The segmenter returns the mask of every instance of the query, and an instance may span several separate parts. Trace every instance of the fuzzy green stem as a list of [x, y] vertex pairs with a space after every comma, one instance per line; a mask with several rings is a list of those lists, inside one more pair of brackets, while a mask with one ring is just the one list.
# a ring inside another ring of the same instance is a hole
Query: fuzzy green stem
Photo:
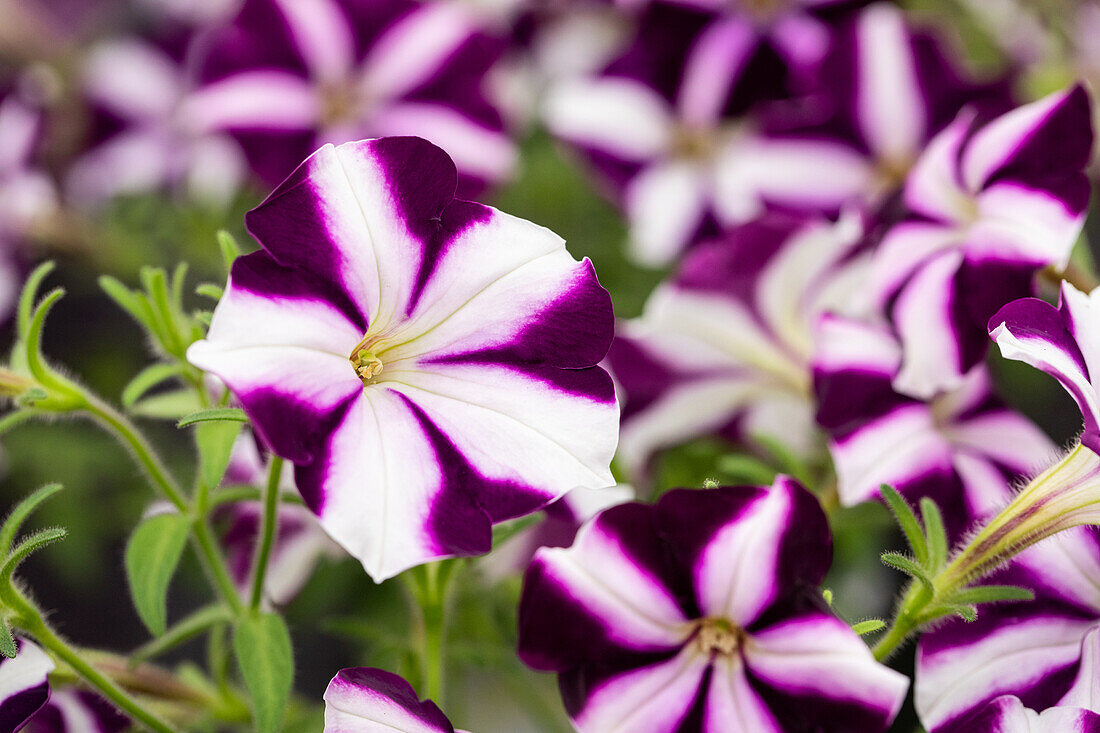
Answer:
[[421, 624], [418, 647], [418, 657], [421, 675], [422, 694], [440, 706], [444, 706], [446, 657], [445, 641], [446, 635], [446, 609], [448, 594], [456, 565], [454, 561], [445, 560], [416, 568], [407, 575], [410, 588], [419, 608]]
[[200, 516], [192, 523], [194, 543], [209, 577], [219, 593], [229, 606], [235, 616], [242, 616], [246, 608], [227, 568], [226, 562], [213, 536], [212, 530], [205, 516]]
[[170, 474], [145, 437], [129, 420], [97, 397], [85, 391], [83, 396], [87, 403], [83, 409], [113, 432], [116, 437], [127, 447], [144, 470], [156, 488], [183, 513], [188, 513], [188, 503], [179, 485]]
[[271, 457], [264, 499], [262, 528], [257, 549], [252, 580], [250, 606], [253, 611], [259, 610], [262, 599], [265, 578], [277, 531], [277, 519], [279, 499], [279, 483], [283, 466], [283, 459], [277, 455]]
[[145, 727], [158, 733], [175, 733], [176, 729], [145, 708], [117, 684], [82, 657], [78, 651], [70, 646], [45, 623], [40, 612], [17, 590], [9, 586], [9, 590], [3, 594], [5, 604], [18, 613], [17, 626], [35, 639], [43, 648], [68, 665], [88, 683], [120, 710]]

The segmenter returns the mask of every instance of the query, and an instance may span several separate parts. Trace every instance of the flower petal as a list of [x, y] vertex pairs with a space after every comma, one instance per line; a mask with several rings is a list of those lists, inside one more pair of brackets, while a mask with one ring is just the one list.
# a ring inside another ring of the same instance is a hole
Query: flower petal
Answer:
[[692, 581], [702, 616], [725, 618], [743, 628], [751, 626], [772, 603], [795, 588], [818, 585], [831, 561], [831, 540], [824, 516], [816, 499], [792, 479], [779, 475], [772, 487], [741, 487], [716, 489], [705, 493], [689, 490], [674, 490], [663, 495], [656, 506], [658, 529], [662, 537], [673, 546], [686, 566], [692, 568]]
[[784, 724], [784, 730], [794, 730], [817, 721], [829, 721], [830, 730], [857, 732], [883, 731], [888, 728], [904, 702], [909, 683], [909, 677], [875, 661], [865, 643], [840, 618], [820, 613], [810, 613], [766, 627], [754, 633], [745, 649], [746, 667], [759, 688], [767, 689], [764, 695], [773, 711]]
[[19, 654], [13, 659], [3, 658], [0, 662], [0, 730], [13, 731], [20, 729], [24, 723], [45, 705], [50, 695], [50, 690], [47, 678], [48, 673], [54, 669], [55, 665], [45, 652], [31, 642], [19, 638], [16, 642]]
[[400, 676], [374, 668], [357, 667], [341, 669], [330, 682], [325, 692], [325, 718], [324, 733], [390, 733], [397, 731], [404, 733], [454, 733], [454, 728], [437, 706], [431, 700], [420, 701], [412, 687]]

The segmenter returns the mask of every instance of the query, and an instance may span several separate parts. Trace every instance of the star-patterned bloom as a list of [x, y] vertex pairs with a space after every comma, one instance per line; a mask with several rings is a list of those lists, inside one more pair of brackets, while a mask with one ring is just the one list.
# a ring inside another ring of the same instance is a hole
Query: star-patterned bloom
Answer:
[[847, 176], [857, 156], [843, 146], [812, 141], [763, 138], [750, 117], [742, 116], [754, 96], [745, 85], [761, 81], [750, 52], [756, 47], [756, 36], [742, 21], [722, 20], [712, 22], [708, 13], [656, 3], [645, 11], [634, 43], [599, 74], [566, 80], [549, 90], [543, 111], [546, 124], [555, 136], [581, 151], [602, 177], [629, 221], [631, 252], [640, 263], [653, 266], [666, 265], [691, 243], [723, 226], [747, 222], [772, 205], [802, 210], [835, 212], [863, 183]]
[[618, 409], [610, 376], [597, 366], [612, 339], [613, 319], [609, 297], [596, 278], [590, 262], [573, 260], [560, 238], [545, 229], [487, 207], [453, 199], [457, 178], [453, 162], [438, 148], [418, 138], [387, 138], [321, 148], [245, 219], [263, 250], [237, 259], [206, 339], [193, 344], [187, 355], [194, 364], [220, 377], [236, 395], [266, 446], [295, 463], [295, 484], [324, 527], [378, 581], [433, 558], [481, 553], [490, 549], [491, 523], [533, 512], [576, 487], [600, 488], [615, 483], [608, 468], [617, 442]]
[[502, 43], [482, 33], [471, 8], [459, 1], [417, 2], [410, 0], [247, 0], [234, 20], [208, 40], [200, 65], [202, 86], [193, 101], [205, 129], [229, 131], [240, 141], [255, 172], [272, 185], [290, 173], [296, 164], [318, 145], [391, 135], [421, 135], [445, 149], [459, 167], [462, 194], [471, 195], [510, 176], [517, 156], [501, 117], [489, 100], [486, 75], [504, 49]]
[[983, 120], [965, 110], [951, 125], [933, 139], [905, 182], [904, 201], [912, 215], [889, 229], [876, 250], [871, 284], [877, 301], [887, 308], [903, 347], [903, 361], [893, 384], [901, 391], [924, 399], [957, 385], [987, 351], [986, 323], [999, 307], [1012, 299], [1032, 294], [1032, 277], [1042, 267], [1064, 268], [1083, 225], [1090, 189], [1084, 171], [1092, 146], [1089, 98], [1080, 85], [1021, 107], [992, 120]]
[[789, 730], [884, 731], [898, 712], [908, 685], [907, 677], [875, 662], [867, 646], [845, 623], [824, 609], [817, 587], [831, 563], [831, 537], [817, 499], [789, 478], [780, 476], [772, 487], [727, 487], [703, 490], [675, 490], [663, 495], [656, 505], [625, 504], [605, 510], [582, 528], [572, 548], [542, 548], [526, 573], [520, 608], [519, 654], [533, 668], [557, 672], [566, 709], [579, 731], [645, 730], [657, 733], [680, 730], [777, 732]]
[[1025, 417], [1003, 404], [994, 394], [986, 366], [976, 365], [959, 386], [926, 402], [896, 392], [891, 383], [901, 364], [902, 350], [895, 336], [884, 326], [826, 314], [817, 324], [813, 365], [818, 423], [829, 433], [829, 448], [835, 466], [841, 504], [851, 505], [876, 497], [882, 484], [889, 484], [913, 502], [926, 495], [936, 500], [956, 537], [975, 521], [992, 515], [1009, 500], [1013, 483], [1049, 465], [1058, 450], [1043, 432]]
[[635, 478], [641, 474], [654, 451], [713, 433], [747, 441], [763, 433], [807, 455], [821, 446], [819, 431], [815, 425], [810, 363], [815, 318], [827, 311], [854, 312], [866, 276], [867, 258], [860, 245], [861, 229], [857, 218], [847, 217], [838, 223], [780, 215], [770, 215], [736, 228], [719, 240], [699, 245], [687, 254], [677, 273], [653, 292], [641, 317], [621, 324], [607, 361], [622, 389], [624, 406], [619, 458]]

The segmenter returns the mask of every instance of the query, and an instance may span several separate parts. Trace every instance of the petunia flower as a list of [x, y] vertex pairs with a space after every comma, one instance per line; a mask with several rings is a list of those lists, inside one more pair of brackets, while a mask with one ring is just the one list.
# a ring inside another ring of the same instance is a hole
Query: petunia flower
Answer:
[[914, 502], [925, 495], [936, 500], [956, 537], [976, 519], [989, 517], [1008, 502], [1014, 482], [1048, 465], [1058, 450], [1036, 425], [995, 398], [987, 369], [980, 364], [971, 369], [958, 387], [924, 402], [896, 392], [891, 384], [903, 359], [900, 345], [887, 327], [826, 314], [817, 324], [813, 365], [818, 423], [829, 433], [829, 448], [836, 470], [840, 503], [849, 506], [878, 496], [880, 486], [886, 482]]
[[51, 691], [49, 700], [27, 723], [21, 733], [118, 733], [132, 729], [133, 723], [97, 694], [88, 690], [68, 688]]
[[488, 101], [485, 77], [503, 46], [481, 32], [469, 7], [459, 1], [417, 2], [410, 0], [247, 0], [234, 20], [208, 40], [201, 62], [202, 87], [192, 102], [204, 128], [231, 132], [244, 148], [254, 171], [272, 185], [288, 175], [297, 163], [319, 145], [389, 135], [419, 135], [443, 147], [456, 162], [462, 177], [462, 192], [469, 195], [510, 176], [517, 156], [497, 110]]
[[356, 667], [340, 670], [330, 682], [324, 694], [325, 706], [324, 733], [456, 733], [455, 728], [437, 706], [430, 700], [421, 701], [407, 681], [396, 675], [376, 668]]
[[1035, 590], [1035, 601], [994, 605], [972, 624], [950, 623], [920, 639], [915, 705], [929, 731], [950, 730], [1000, 694], [1016, 695], [1027, 707], [1040, 712], [1055, 705], [1083, 707], [1100, 714], [1100, 698], [1094, 691], [1100, 661], [1100, 597], [1095, 580], [1100, 572], [1100, 538], [1095, 527], [1077, 527], [1083, 524], [1100, 524], [1100, 439], [1097, 392], [1093, 378], [1100, 360], [1100, 289], [1087, 296], [1064, 282], [1059, 307], [1029, 297], [1007, 304], [989, 321], [991, 335], [1007, 358], [1024, 361], [1056, 377], [1079, 404], [1086, 424], [1079, 444], [1020, 491], [1000, 514], [972, 538], [947, 569], [971, 576], [1026, 547], [1009, 566], [995, 575], [996, 582], [1007, 582]]
[[[950, 123], [965, 104], [1001, 109], [1008, 104], [1007, 85], [998, 79], [983, 83], [963, 73], [935, 34], [913, 27], [902, 10], [891, 4], [874, 3], [838, 26], [814, 88], [791, 104], [769, 110], [765, 125], [768, 135], [781, 140], [797, 141], [811, 147], [818, 144], [834, 163], [833, 175], [852, 183], [852, 200], [878, 207], [896, 193], [931, 138]], [[837, 146], [847, 152], [844, 156], [834, 153]]]
[[958, 730], [970, 733], [998, 733], [1019, 731], [1025, 733], [1095, 733], [1100, 730], [1100, 716], [1086, 709], [1066, 706], [1057, 706], [1038, 712], [1025, 707], [1018, 697], [1006, 695], [993, 700], [979, 713], [965, 722], [963, 727]]
[[453, 199], [457, 177], [453, 162], [438, 148], [418, 138], [390, 138], [322, 147], [245, 219], [263, 250], [237, 259], [207, 336], [189, 349], [189, 360], [222, 379], [236, 395], [266, 446], [295, 464], [295, 485], [327, 531], [379, 581], [432, 558], [482, 553], [490, 548], [491, 523], [533, 512], [574, 488], [612, 486], [609, 464], [617, 441], [618, 410], [610, 377], [597, 366], [612, 339], [612, 307], [588, 260], [577, 262], [550, 231], [484, 206]]
[[621, 324], [607, 361], [622, 389], [624, 406], [619, 458], [635, 478], [642, 473], [653, 452], [713, 433], [745, 440], [762, 433], [777, 438], [805, 455], [820, 447], [820, 434], [814, 423], [810, 360], [813, 344], [812, 324], [821, 312], [851, 309], [866, 275], [866, 257], [860, 252], [860, 223], [850, 216], [835, 224], [815, 219], [770, 215], [731, 230], [724, 238], [696, 246], [685, 258], [676, 275], [656, 288], [641, 317]]
[[191, 52], [194, 30], [177, 34], [170, 34], [161, 42], [135, 37], [106, 40], [91, 48], [81, 67], [81, 90], [92, 113], [91, 144], [70, 166], [65, 179], [66, 195], [75, 205], [87, 207], [100, 205], [114, 197], [174, 188], [206, 202], [226, 203], [247, 178], [247, 163], [239, 144], [223, 132], [209, 127], [201, 117], [201, 100], [192, 99], [194, 79], [186, 57]]
[[872, 278], [878, 302], [889, 307], [891, 319], [903, 345], [903, 363], [893, 383], [898, 390], [924, 399], [958, 384], [967, 372], [986, 352], [985, 324], [1003, 303], [1032, 293], [1031, 278], [1042, 267], [1064, 268], [1083, 225], [1090, 189], [1083, 171], [1092, 147], [1089, 98], [1079, 85], [985, 122], [966, 111], [931, 142], [905, 183], [904, 201], [913, 215], [889, 229], [876, 251]]
[[580, 150], [599, 172], [628, 219], [632, 255], [641, 263], [655, 267], [669, 263], [689, 244], [716, 229], [715, 222], [724, 226], [747, 222], [772, 205], [802, 210], [835, 212], [864, 182], [847, 176], [859, 157], [844, 147], [815, 141], [764, 139], [750, 117], [739, 117], [752, 98], [744, 86], [762, 78], [748, 63], [757, 38], [741, 20], [712, 20], [707, 13], [655, 3], [645, 11], [635, 43], [597, 75], [563, 81], [548, 92], [543, 115], [551, 134]]
[[17, 655], [13, 658], [1, 657], [0, 665], [0, 731], [16, 731], [23, 727], [47, 702], [51, 694], [47, 676], [56, 666], [42, 649], [25, 639], [16, 639]]
[[557, 672], [566, 709], [578, 731], [641, 730], [657, 732], [682, 730], [759, 732], [820, 729], [866, 733], [886, 730], [902, 704], [908, 684], [907, 677], [875, 662], [867, 647], [844, 622], [822, 609], [817, 587], [831, 563], [831, 538], [817, 499], [789, 478], [780, 476], [772, 487], [732, 487], [668, 492], [654, 505], [629, 503], [605, 510], [582, 528], [572, 548], [541, 549], [526, 574], [520, 607], [519, 653], [524, 662], [537, 669]]
[[1100, 595], [1094, 582], [1100, 569], [1100, 539], [1093, 528], [1079, 528], [1061, 534], [1026, 550], [1008, 567], [992, 577], [995, 583], [1008, 582], [1034, 590], [1036, 598], [1031, 601], [1004, 603], [986, 606], [974, 623], [952, 621], [923, 635], [919, 643], [915, 689], [915, 706], [923, 724], [932, 733], [959, 733], [983, 730], [969, 723], [1002, 694], [1016, 696], [1025, 707], [1053, 718], [1066, 713], [1044, 713], [1048, 708], [1073, 707], [1100, 713], [1100, 699], [1096, 687], [1100, 666]]

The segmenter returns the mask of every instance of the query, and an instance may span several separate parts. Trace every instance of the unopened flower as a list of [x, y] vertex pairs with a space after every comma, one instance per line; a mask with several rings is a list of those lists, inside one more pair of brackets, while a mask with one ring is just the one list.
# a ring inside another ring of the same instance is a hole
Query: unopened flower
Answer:
[[204, 129], [230, 131], [243, 145], [254, 171], [272, 185], [290, 173], [296, 164], [318, 145], [391, 135], [418, 135], [444, 148], [458, 166], [464, 196], [511, 175], [517, 153], [486, 93], [485, 75], [499, 56], [500, 47], [479, 30], [469, 7], [459, 1], [417, 2], [410, 0], [247, 0], [236, 18], [209, 38], [200, 64], [202, 87], [188, 104]]
[[719, 240], [698, 245], [685, 258], [677, 273], [652, 294], [641, 317], [621, 324], [608, 361], [625, 395], [619, 460], [637, 477], [654, 451], [710, 434], [749, 439], [764, 433], [805, 454], [821, 445], [814, 422], [810, 359], [813, 346], [812, 323], [822, 312], [849, 309], [866, 273], [866, 259], [860, 250], [860, 228], [857, 219], [847, 217], [836, 224], [816, 219], [771, 215], [733, 229]]
[[829, 448], [836, 469], [839, 498], [843, 505], [851, 505], [876, 497], [882, 484], [888, 484], [913, 501], [926, 496], [934, 499], [943, 512], [952, 534], [957, 536], [979, 518], [989, 517], [1008, 502], [1013, 482], [1047, 465], [1057, 449], [1038, 427], [994, 397], [987, 368], [980, 364], [971, 369], [959, 386], [926, 402], [898, 393], [891, 384], [903, 360], [900, 344], [886, 326], [829, 315], [820, 320], [815, 333], [814, 376], [818, 423], [829, 433]]
[[438, 707], [430, 700], [421, 701], [407, 681], [397, 675], [375, 668], [356, 667], [343, 669], [331, 680], [324, 694], [325, 706], [324, 733], [366, 733], [370, 731], [408, 733], [455, 733], [454, 727]]
[[708, 24], [707, 16], [655, 2], [644, 14], [642, 29], [632, 46], [597, 75], [566, 80], [548, 92], [544, 114], [549, 131], [586, 155], [605, 180], [628, 219], [633, 256], [646, 265], [665, 265], [699, 237], [713, 232], [715, 219], [722, 225], [740, 224], [761, 214], [769, 203], [802, 210], [835, 212], [863, 183], [849, 178], [849, 159], [859, 157], [842, 146], [799, 140], [763, 139], [753, 128], [752, 120], [733, 116], [744, 111], [752, 97], [743, 87], [754, 79], [749, 62], [758, 40], [744, 21], [722, 20]]
[[867, 647], [844, 622], [819, 607], [818, 587], [832, 559], [826, 519], [815, 498], [789, 478], [779, 477], [773, 486], [669, 491], [654, 505], [631, 503], [607, 509], [582, 527], [572, 548], [540, 549], [526, 575], [520, 608], [519, 651], [522, 660], [537, 669], [557, 672], [567, 711], [579, 731], [640, 730], [773, 731], [818, 729], [867, 733], [886, 730], [901, 706], [909, 682], [905, 676], [875, 662]]
[[597, 488], [614, 484], [608, 467], [617, 441], [618, 412], [610, 377], [596, 365], [607, 351], [613, 329], [611, 304], [587, 260], [577, 263], [552, 232], [487, 207], [453, 199], [457, 173], [444, 151], [418, 138], [390, 138], [322, 147], [245, 219], [263, 250], [237, 259], [206, 339], [191, 346], [189, 360], [221, 378], [237, 396], [266, 446], [295, 463], [295, 485], [328, 532], [379, 581], [432, 558], [482, 553], [490, 549], [491, 523], [533, 512], [577, 486]]
[[1080, 85], [1049, 96], [987, 122], [966, 111], [932, 141], [907, 179], [903, 200], [913, 215], [889, 229], [877, 249], [872, 279], [878, 302], [889, 307], [891, 319], [903, 345], [903, 362], [893, 384], [901, 391], [924, 399], [956, 385], [986, 351], [985, 324], [997, 309], [1011, 299], [1031, 294], [1034, 272], [1048, 265], [1064, 269], [1082, 226], [1089, 197], [1089, 185], [1083, 171], [1092, 147], [1089, 97]]

